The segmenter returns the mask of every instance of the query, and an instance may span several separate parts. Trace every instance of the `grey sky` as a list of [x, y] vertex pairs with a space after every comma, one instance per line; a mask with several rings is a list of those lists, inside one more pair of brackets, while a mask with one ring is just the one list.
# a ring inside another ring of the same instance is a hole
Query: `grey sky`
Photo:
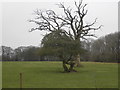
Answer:
[[[53, 9], [60, 14], [61, 14], [61, 12], [57, 5], [54, 5], [59, 2], [3, 2], [2, 5], [2, 45], [11, 46], [9, 47], [15, 48], [19, 46], [26, 46], [30, 45], [39, 46], [41, 40], [43, 36], [41, 34], [45, 33], [46, 32], [36, 31], [32, 32], [28, 32], [31, 27], [35, 25], [30, 23], [26, 20], [36, 17], [35, 16], [33, 13], [34, 10], [39, 9], [44, 9], [42, 10], [49, 9]], [[99, 37], [113, 32], [118, 31], [118, 3], [116, 2], [87, 2], [88, 4], [87, 8], [88, 10], [88, 14], [85, 19], [85, 22], [89, 23], [90, 22], [94, 21], [95, 18], [98, 18], [98, 22], [97, 22], [96, 26], [101, 24], [105, 26], [99, 31], [95, 32], [95, 34]], [[72, 5], [74, 1], [69, 2], [65, 3], [66, 5], [70, 5], [72, 7], [74, 6]]]

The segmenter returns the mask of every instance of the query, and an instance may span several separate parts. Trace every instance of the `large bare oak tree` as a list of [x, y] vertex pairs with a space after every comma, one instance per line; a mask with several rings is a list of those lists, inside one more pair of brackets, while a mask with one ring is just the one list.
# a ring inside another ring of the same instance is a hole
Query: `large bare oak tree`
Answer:
[[[59, 15], [53, 10], [45, 10], [47, 11], [37, 10], [35, 11], [36, 17], [35, 19], [30, 20], [30, 22], [33, 22], [37, 24], [39, 26], [34, 28], [33, 28], [29, 31], [33, 31], [38, 30], [43, 31], [41, 30], [52, 32], [60, 30], [65, 33], [71, 38], [80, 43], [81, 39], [86, 39], [86, 36], [93, 36], [93, 37], [96, 35], [89, 33], [89, 32], [93, 30], [96, 31], [94, 30], [98, 30], [100, 29], [102, 25], [98, 26], [99, 27], [94, 27], [95, 22], [96, 24], [97, 19], [96, 19], [90, 24], [86, 24], [84, 21], [84, 19], [88, 12], [89, 11], [85, 9], [87, 5], [88, 4], [83, 4], [82, 0], [81, 2], [80, 0], [77, 4], [77, 2], [74, 3], [75, 7], [75, 10], [73, 10], [69, 7], [67, 7], [62, 3], [58, 4], [59, 8], [63, 10], [64, 14], [65, 15]], [[80, 66], [80, 55], [79, 53], [73, 57], [77, 57], [75, 59], [77, 67], [78, 66]]]

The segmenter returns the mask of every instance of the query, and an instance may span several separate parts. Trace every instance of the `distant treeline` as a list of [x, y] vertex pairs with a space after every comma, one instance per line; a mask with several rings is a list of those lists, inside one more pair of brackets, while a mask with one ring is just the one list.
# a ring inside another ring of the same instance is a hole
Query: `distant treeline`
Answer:
[[[81, 42], [81, 46], [83, 47], [85, 51], [80, 57], [81, 57], [81, 61], [87, 61], [104, 62], [118, 62], [119, 58], [120, 54], [119, 56], [120, 46], [120, 32], [116, 32], [116, 33], [109, 34], [103, 37], [96, 39], [98, 40], [90, 39], [86, 40]], [[19, 47], [15, 49], [13, 49], [10, 47], [5, 46], [1, 46], [1, 50], [2, 54], [1, 53], [0, 58], [2, 58], [2, 61], [61, 61], [59, 57], [54, 56], [50, 55], [42, 55], [41, 56], [40, 51], [42, 47], [28, 46], [27, 47], [23, 46]]]

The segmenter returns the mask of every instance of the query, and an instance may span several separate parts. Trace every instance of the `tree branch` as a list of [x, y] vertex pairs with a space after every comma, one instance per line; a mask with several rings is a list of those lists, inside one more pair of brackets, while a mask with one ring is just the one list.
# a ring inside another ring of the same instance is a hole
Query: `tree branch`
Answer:
[[97, 17], [94, 22], [91, 24], [83, 26], [83, 28], [86, 28], [92, 26], [96, 23], [97, 19]]

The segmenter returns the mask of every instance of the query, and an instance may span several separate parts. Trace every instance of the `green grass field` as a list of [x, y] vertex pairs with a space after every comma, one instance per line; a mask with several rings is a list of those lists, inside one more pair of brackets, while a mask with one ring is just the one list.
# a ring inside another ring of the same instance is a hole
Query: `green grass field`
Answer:
[[75, 69], [79, 72], [65, 73], [63, 73], [62, 62], [43, 62], [33, 61], [35, 62], [29, 61], [31, 62], [3, 62], [2, 65], [2, 87], [5, 88], [19, 88], [20, 86], [19, 75], [20, 71], [23, 75], [23, 88], [117, 88], [118, 86], [118, 64], [112, 63], [104, 63], [86, 62], [82, 62], [83, 67], [77, 68]]

